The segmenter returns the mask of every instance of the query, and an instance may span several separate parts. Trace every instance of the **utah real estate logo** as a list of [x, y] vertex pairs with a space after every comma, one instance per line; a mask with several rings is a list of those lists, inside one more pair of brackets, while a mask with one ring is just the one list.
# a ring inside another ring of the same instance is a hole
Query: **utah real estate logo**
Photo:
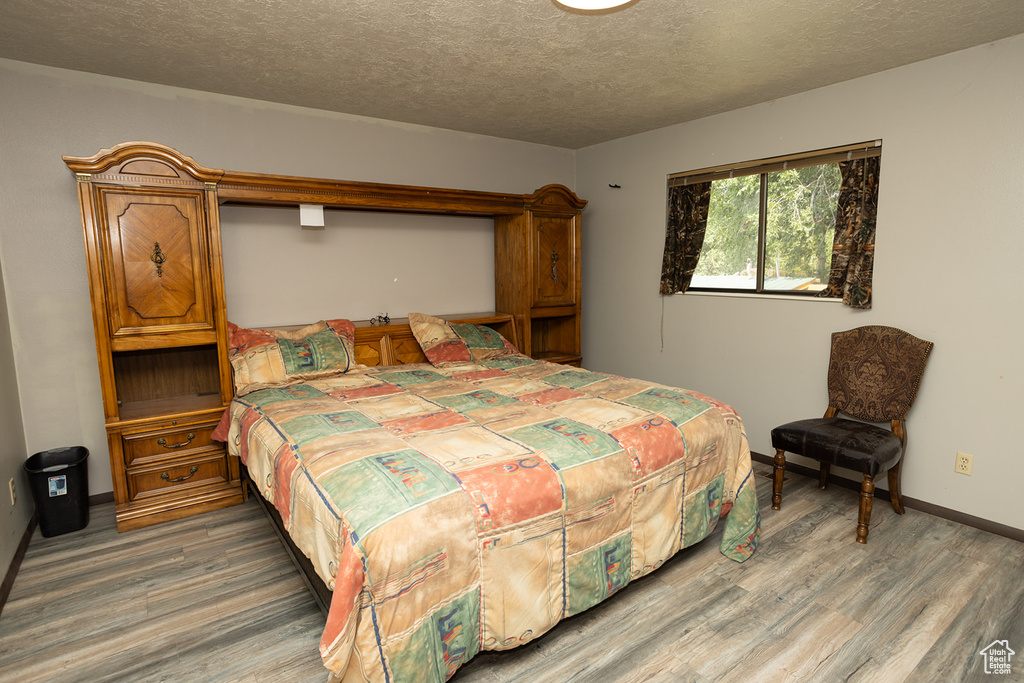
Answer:
[[1010, 659], [1016, 653], [1010, 648], [1007, 640], [996, 640], [978, 652], [984, 659], [984, 670], [985, 674], [1011, 674], [1011, 668]]

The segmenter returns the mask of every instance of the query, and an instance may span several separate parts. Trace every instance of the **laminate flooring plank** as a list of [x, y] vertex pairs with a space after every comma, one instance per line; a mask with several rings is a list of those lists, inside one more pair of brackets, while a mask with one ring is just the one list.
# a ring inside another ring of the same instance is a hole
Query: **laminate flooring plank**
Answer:
[[323, 619], [318, 607], [303, 596], [292, 594], [253, 608], [253, 614], [247, 614], [244, 623], [229, 612], [202, 632], [187, 634], [177, 640], [179, 662], [174, 674], [182, 680], [206, 681], [245, 680], [251, 676], [257, 679], [286, 681], [325, 680], [327, 674], [314, 646], [315, 657], [308, 656], [311, 643], [308, 638], [310, 630], [323, 630]]
[[[869, 544], [853, 550], [864, 558], [848, 575], [847, 580], [833, 582], [821, 588], [814, 597], [815, 601], [863, 623], [870, 622], [899, 601], [923, 589], [930, 577], [922, 568], [937, 566], [936, 574], [943, 575], [959, 565], [955, 560], [970, 560], [944, 550], [951, 533], [937, 533], [933, 530], [932, 535], [920, 535], [912, 553], [905, 552], [905, 543], [899, 543], [899, 536], [894, 539], [893, 546], [901, 546], [900, 551], [891, 555], [882, 535], [877, 540], [881, 542], [876, 546]], [[910, 535], [921, 532], [921, 524], [915, 524], [919, 520], [926, 526], [929, 522], [926, 515], [908, 517], [902, 530]], [[850, 563], [849, 557], [842, 557], [843, 562]], [[936, 559], [941, 553], [946, 553], [941, 559]]]
[[113, 506], [93, 508], [89, 526], [83, 531], [47, 539], [35, 536], [0, 620], [0, 681], [223, 681], [326, 680], [317, 645], [325, 621], [259, 508], [252, 503], [118, 535], [112, 522]]
[[[1024, 680], [1023, 651], [1015, 645], [1024, 639], [1024, 572], [1020, 564], [1002, 561], [997, 555], [992, 571], [986, 579], [975, 586], [969, 586], [974, 593], [956, 618], [941, 634], [928, 651], [924, 653], [914, 671], [908, 677], [906, 681], [916, 683], [930, 683], [934, 681], [991, 681], [994, 677], [984, 674], [980, 651], [996, 640], [1008, 640], [1018, 653], [1011, 661], [1016, 676], [999, 676], [996, 680]], [[1004, 542], [1007, 550], [1015, 555], [1018, 546], [1024, 545], [1011, 540], [995, 537]]]
[[672, 654], [663, 651], [642, 661], [632, 670], [617, 678], [613, 679], [613, 683], [708, 683], [707, 679], [702, 677]]
[[[911, 510], [899, 517], [885, 499], [876, 499], [868, 545], [854, 543], [858, 493], [839, 487], [818, 490], [816, 480], [787, 472], [781, 511], [770, 510], [771, 466], [755, 462], [755, 484], [762, 513], [761, 547], [745, 564], [730, 561], [719, 553], [720, 531], [676, 556], [656, 571], [629, 584], [609, 600], [567, 620], [533, 642], [509, 652], [483, 652], [456, 673], [451, 683], [708, 683], [721, 681], [870, 680], [884, 683], [987, 680], [978, 651], [995, 639], [1007, 639], [1018, 653], [1024, 652], [1024, 544]], [[0, 682], [62, 681], [284, 683], [327, 680], [317, 647], [325, 621], [255, 501], [238, 506], [118, 535], [111, 505], [94, 507], [87, 529], [49, 539], [33, 538], [0, 620]], [[1008, 680], [1024, 680], [1024, 655], [1017, 654]]]
[[119, 598], [108, 600], [101, 605], [80, 611], [67, 605], [75, 604], [65, 600], [63, 607], [65, 611], [57, 618], [53, 618], [53, 613], [62, 607], [57, 597], [56, 608], [48, 606], [35, 613], [32, 628], [23, 628], [24, 620], [8, 620], [7, 609], [0, 619], [0, 681], [12, 680], [55, 680], [48, 672], [62, 672], [68, 667], [91, 656], [103, 657], [106, 644], [120, 640], [120, 636], [144, 618], [144, 606], [135, 595], [129, 593]]
[[695, 667], [701, 673], [723, 683], [745, 683], [749, 682], [784, 683], [814, 680], [836, 680], [815, 675], [820, 662], [825, 661], [852, 639], [861, 630], [861, 624], [829, 610], [816, 605], [809, 605], [795, 614], [789, 622], [789, 628], [771, 632], [771, 638], [763, 639], [740, 660], [735, 660], [727, 670], [712, 673], [702, 664]]

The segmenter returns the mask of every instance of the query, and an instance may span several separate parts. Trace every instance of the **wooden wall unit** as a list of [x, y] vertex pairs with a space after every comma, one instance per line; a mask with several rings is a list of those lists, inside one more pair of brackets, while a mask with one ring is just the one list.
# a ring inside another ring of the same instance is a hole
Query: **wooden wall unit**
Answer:
[[227, 457], [225, 446], [209, 438], [231, 396], [216, 184], [218, 177], [173, 150], [160, 145], [122, 145], [87, 159], [64, 158], [77, 177], [118, 528], [126, 530], [240, 503], [243, 499], [237, 459]]
[[[450, 318], [495, 326], [529, 356], [580, 365], [581, 212], [586, 203], [562, 185], [548, 185], [530, 195], [520, 195], [235, 172], [205, 168], [170, 147], [150, 142], [126, 142], [87, 158], [63, 157], [77, 177], [118, 526], [123, 531], [243, 502], [238, 462], [209, 436], [232, 397], [219, 218], [219, 204], [272, 205], [321, 204], [331, 208], [494, 217], [495, 224], [495, 314], [458, 315]], [[422, 352], [405, 324], [358, 330], [356, 358], [371, 365], [421, 361]]]
[[531, 357], [579, 366], [582, 361], [581, 338], [581, 212], [586, 203], [565, 187], [558, 185], [548, 185], [524, 197], [524, 211], [520, 214], [495, 217], [495, 280], [496, 310], [513, 313], [519, 332], [519, 349]]

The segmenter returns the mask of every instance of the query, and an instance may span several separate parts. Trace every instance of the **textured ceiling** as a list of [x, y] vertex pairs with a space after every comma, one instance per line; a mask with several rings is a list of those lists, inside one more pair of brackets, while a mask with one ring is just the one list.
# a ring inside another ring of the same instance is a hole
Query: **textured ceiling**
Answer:
[[566, 12], [550, 0], [3, 0], [0, 4], [0, 57], [181, 87], [572, 148], [576, 148], [797, 93], [1024, 32], [1024, 1], [1010, 0], [635, 0], [623, 10], [596, 15]]

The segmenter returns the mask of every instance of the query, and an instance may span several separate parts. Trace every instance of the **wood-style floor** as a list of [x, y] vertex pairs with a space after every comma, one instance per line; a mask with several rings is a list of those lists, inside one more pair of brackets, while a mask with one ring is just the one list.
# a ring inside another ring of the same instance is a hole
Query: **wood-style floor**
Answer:
[[[652, 575], [632, 583], [609, 601], [566, 621], [530, 645], [509, 652], [480, 654], [453, 677], [453, 683], [756, 681], [987, 681], [979, 651], [994, 640], [1009, 640], [1013, 673], [998, 680], [1024, 680], [1024, 544], [915, 511], [896, 516], [886, 500], [876, 501], [868, 545], [855, 544], [856, 493], [836, 486], [820, 492], [811, 478], [788, 476], [781, 511], [770, 511], [769, 467], [755, 463], [763, 515], [761, 547], [745, 564], [734, 563], [717, 552], [717, 535], [678, 556]], [[87, 530], [49, 539], [34, 536], [0, 621], [0, 681], [325, 681], [317, 647], [324, 620], [257, 505], [251, 500], [243, 506], [123, 534], [114, 531], [111, 506], [95, 507]]]

